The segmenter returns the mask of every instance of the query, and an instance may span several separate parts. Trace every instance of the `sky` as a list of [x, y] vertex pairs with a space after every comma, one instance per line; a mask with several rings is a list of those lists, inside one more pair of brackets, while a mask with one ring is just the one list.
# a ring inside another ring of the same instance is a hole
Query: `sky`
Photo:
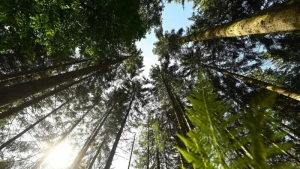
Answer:
[[[192, 24], [192, 21], [187, 20], [192, 16], [193, 11], [192, 7], [192, 3], [185, 3], [184, 9], [181, 4], [165, 4], [164, 10], [162, 14], [163, 21], [162, 23], [164, 31], [170, 31], [173, 29], [177, 30], [181, 28], [185, 28]], [[140, 41], [136, 43], [138, 48], [139, 48], [143, 51], [144, 61], [144, 66], [145, 64], [143, 75], [148, 78], [149, 75], [149, 71], [152, 65], [158, 64], [158, 56], [154, 55], [152, 52], [154, 45], [153, 45], [157, 40], [154, 34], [153, 29], [150, 34], [148, 33], [145, 38]], [[124, 154], [124, 149], [130, 148], [132, 143], [133, 137], [132, 140], [125, 141], [129, 144], [124, 145], [124, 141], [120, 140], [119, 144], [120, 148], [118, 148], [112, 164], [112, 168], [117, 169], [127, 169], [129, 160], [129, 152]], [[138, 146], [137, 140], [134, 146]], [[120, 139], [125, 138], [124, 136]], [[130, 162], [133, 163], [133, 160]]]
[[[192, 15], [193, 10], [192, 8], [193, 4], [191, 3], [185, 3], [184, 10], [181, 4], [177, 4], [171, 3], [173, 4], [165, 4], [165, 6], [164, 10], [162, 14], [163, 22], [162, 21], [163, 30], [166, 31], [170, 31], [173, 29], [177, 30], [181, 28], [185, 28], [192, 24], [192, 21], [188, 20]], [[154, 46], [153, 44], [157, 41], [153, 30], [152, 29], [151, 34], [146, 34], [146, 38], [136, 43], [138, 48], [139, 48], [143, 51], [144, 61], [144, 72], [143, 72], [146, 77], [148, 77], [151, 66], [156, 64], [157, 62], [158, 64], [158, 57], [152, 53]]]

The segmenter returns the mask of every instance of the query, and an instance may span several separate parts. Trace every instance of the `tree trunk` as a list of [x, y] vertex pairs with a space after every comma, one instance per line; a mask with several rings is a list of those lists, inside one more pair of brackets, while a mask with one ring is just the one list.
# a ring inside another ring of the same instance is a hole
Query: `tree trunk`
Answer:
[[[268, 115], [264, 115], [264, 116], [272, 121], [274, 121], [274, 123], [278, 125], [278, 127], [277, 125], [278, 129], [285, 133], [294, 140], [296, 141], [300, 140], [295, 138], [295, 137], [300, 138], [300, 132], [287, 125], [282, 122], [281, 121], [281, 120], [274, 119], [272, 116]], [[295, 136], [293, 136], [289, 133], [291, 133]]]
[[166, 148], [166, 141], [164, 141], [164, 148], [163, 152], [164, 150], [163, 156], [164, 154], [164, 159], [165, 169], [168, 169], [168, 165], [167, 160], [168, 160], [166, 150], [165, 146]]
[[[168, 127], [169, 133], [171, 138], [171, 136], [176, 140], [174, 141], [178, 144], [176, 145], [183, 148], [184, 146], [185, 150], [189, 151], [187, 146], [178, 138], [180, 137], [178, 137], [172, 133], [171, 123], [172, 121], [171, 122], [172, 118], [171, 115], [167, 113], [168, 125], [169, 123]], [[184, 166], [186, 169], [188, 165], [189, 167], [189, 164], [185, 161], [180, 160], [185, 158], [183, 156], [180, 152], [179, 154], [179, 158], [182, 166]]]
[[100, 146], [99, 144], [98, 149], [95, 155], [94, 155], [92, 160], [90, 164], [89, 165], [88, 169], [92, 169], [94, 163], [97, 157], [100, 153], [103, 146], [106, 142], [108, 138], [107, 135], [103, 140], [101, 144], [100, 142]]
[[106, 68], [112, 64], [117, 63], [123, 60], [123, 58], [120, 59], [116, 61], [104, 64], [93, 66], [92, 66], [82, 69], [50, 77], [32, 81], [7, 87], [0, 90], [0, 107], [9, 103], [22, 99], [39, 92], [43, 91], [47, 89], [63, 83], [68, 82], [74, 79], [91, 73]]
[[194, 33], [181, 38], [175, 41], [175, 43], [184, 43], [194, 41], [200, 41], [219, 38], [233, 37], [249, 35], [258, 34], [263, 34], [279, 32], [287, 32], [296, 30], [300, 30], [300, 3], [296, 2], [289, 5], [281, 5], [280, 7], [267, 9], [253, 16], [237, 21], [229, 22], [231, 23], [221, 25], [202, 32]]
[[133, 151], [134, 147], [135, 139], [136, 134], [135, 133], [134, 137], [131, 150], [130, 156], [129, 160], [128, 169], [130, 169], [130, 165]]
[[296, 157], [292, 154], [290, 152], [286, 151], [283, 149], [272, 140], [266, 136], [262, 133], [260, 135], [263, 137], [268, 141], [275, 147], [287, 156], [292, 159], [293, 159], [293, 160], [296, 164], [300, 166], [300, 159], [298, 159], [297, 155]]
[[150, 129], [150, 123], [149, 125], [150, 121], [150, 116], [151, 118], [150, 113], [148, 113], [147, 128], [147, 169], [149, 169], [150, 159], [150, 132], [149, 127]]
[[74, 82], [68, 83], [70, 84], [63, 85], [59, 87], [58, 88], [51, 91], [42, 95], [32, 99], [28, 101], [26, 101], [15, 107], [13, 107], [5, 111], [0, 114], [0, 119], [3, 119], [9, 117], [13, 115], [19, 111], [23, 110], [25, 108], [37, 103], [42, 100], [66, 89], [85, 80], [91, 76], [89, 76]]
[[172, 106], [174, 110], [175, 116], [179, 124], [179, 126], [181, 130], [182, 135], [187, 135], [185, 134], [189, 131], [188, 124], [187, 125], [183, 117], [184, 113], [181, 110], [180, 105], [176, 104], [176, 100], [172, 91], [168, 84], [166, 79], [165, 79], [164, 75], [162, 75], [162, 79], [165, 87], [168, 94], [168, 98], [170, 99]]
[[65, 139], [82, 120], [95, 106], [94, 104], [91, 108], [86, 111], [82, 117], [78, 120], [77, 121], [68, 131], [64, 133], [62, 137], [55, 143], [46, 150], [44, 154], [36, 163], [32, 168], [33, 169], [38, 169], [39, 167], [44, 161], [48, 156], [50, 152], [58, 146]]
[[7, 80], [21, 76], [25, 76], [27, 75], [36, 73], [49, 70], [54, 69], [61, 67], [65, 67], [71, 65], [84, 62], [88, 61], [90, 59], [84, 59], [86, 60], [82, 60], [74, 61], [69, 63], [61, 64], [45, 67], [41, 67], [33, 68], [34, 69], [19, 72], [15, 72], [8, 74], [1, 74], [0, 77], [0, 81]]
[[255, 86], [266, 89], [270, 91], [272, 91], [290, 98], [300, 101], [300, 94], [289, 89], [286, 89], [272, 84], [268, 83], [252, 78], [237, 74], [229, 72], [225, 70], [218, 68], [206, 65], [202, 65], [205, 67], [209, 67], [207, 68], [213, 69], [224, 74], [238, 79], [246, 83], [249, 83]]
[[115, 153], [117, 147], [122, 133], [126, 123], [127, 119], [128, 116], [131, 109], [132, 104], [134, 100], [135, 94], [134, 92], [132, 95], [132, 97], [130, 103], [125, 116], [122, 122], [121, 127], [118, 132], [114, 143], [109, 155], [108, 159], [104, 168], [105, 169], [110, 169]]
[[159, 151], [157, 147], [156, 148], [156, 157], [157, 165], [156, 169], [160, 169], [160, 164]]
[[58, 107], [43, 117], [36, 122], [25, 129], [20, 133], [15, 136], [4, 143], [0, 146], [0, 151], [7, 146], [23, 135], [25, 133], [36, 126], [38, 124], [42, 121], [49, 116], [53, 114], [59, 109], [65, 105], [65, 104], [69, 102], [70, 101], [66, 101], [66, 102], [62, 104]]
[[187, 126], [189, 131], [192, 130], [192, 125], [194, 125], [190, 122], [185, 113], [185, 108], [179, 97], [175, 94], [176, 103], [179, 105], [181, 111], [182, 117], [184, 120]]
[[86, 153], [86, 152], [90, 146], [94, 141], [99, 132], [103, 125], [106, 121], [107, 118], [110, 114], [113, 108], [112, 106], [108, 112], [107, 112], [102, 121], [99, 125], [99, 126], [94, 129], [96, 129], [93, 133], [92, 131], [92, 135], [88, 138], [86, 142], [76, 157], [72, 164], [69, 168], [72, 169], [76, 169], [78, 168], [80, 163], [82, 159]]

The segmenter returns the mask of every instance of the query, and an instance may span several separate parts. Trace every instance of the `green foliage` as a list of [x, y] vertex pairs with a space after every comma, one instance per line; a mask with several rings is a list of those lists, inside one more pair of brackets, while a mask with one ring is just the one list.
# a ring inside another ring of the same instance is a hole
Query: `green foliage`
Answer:
[[[28, 1], [8, 1], [0, 6], [0, 25], [1, 37], [0, 48], [2, 54], [8, 50], [19, 49], [29, 58], [34, 59], [36, 54], [35, 45], [39, 44], [48, 56], [57, 57], [63, 52], [74, 52], [76, 48], [80, 49], [81, 54], [93, 57], [100, 57], [97, 55], [107, 55], [122, 50], [122, 47], [129, 46], [143, 37], [150, 27], [159, 24], [162, 7], [159, 2], [142, 2], [139, 0], [125, 0], [116, 2], [111, 0], [81, 1], [58, 0], [52, 1], [45, 0], [35, 1], [30, 0]], [[156, 6], [150, 9], [157, 13], [145, 17], [144, 13], [150, 13], [149, 9], [144, 6], [150, 6], [155, 4]]]
[[233, 114], [230, 113], [230, 106], [226, 106], [220, 101], [218, 101], [218, 95], [214, 93], [212, 86], [204, 73], [200, 72], [198, 82], [194, 91], [187, 97], [193, 108], [188, 109], [186, 114], [190, 121], [195, 125], [194, 129], [188, 132], [186, 136], [177, 134], [187, 147], [187, 149], [176, 147], [177, 149], [188, 162], [193, 164], [194, 168], [246, 168], [250, 166], [254, 168], [276, 168], [283, 165], [295, 168], [294, 164], [289, 164], [283, 160], [277, 163], [272, 163], [270, 160], [275, 156], [281, 154], [287, 154], [291, 149], [292, 144], [284, 142], [282, 142], [287, 133], [282, 132], [278, 130], [279, 125], [275, 123], [274, 117], [276, 113], [272, 108], [276, 100], [276, 94], [263, 92], [253, 95], [249, 106], [246, 106], [243, 113]]

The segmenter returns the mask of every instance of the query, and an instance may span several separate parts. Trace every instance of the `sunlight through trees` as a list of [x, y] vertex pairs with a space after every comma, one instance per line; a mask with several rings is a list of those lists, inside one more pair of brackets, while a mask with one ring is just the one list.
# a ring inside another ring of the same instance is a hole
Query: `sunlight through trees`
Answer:
[[[26, 168], [39, 169], [45, 168], [66, 169], [108, 169], [112, 168], [161, 169], [244, 169], [299, 168], [300, 164], [300, 58], [300, 0], [165, 0], [124, 0], [120, 1], [104, 0], [90, 0], [22, 1], [16, 0], [1, 2], [0, 10], [0, 169]], [[162, 13], [166, 6], [174, 3], [183, 7], [188, 3], [193, 3], [194, 13], [189, 18], [193, 25], [175, 30], [167, 30], [163, 25]], [[154, 32], [156, 39], [153, 50], [159, 62], [151, 67], [149, 77], [141, 76], [144, 69], [144, 58], [147, 54], [136, 46], [136, 42], [146, 37], [148, 32]], [[126, 165], [116, 159], [126, 159]]]

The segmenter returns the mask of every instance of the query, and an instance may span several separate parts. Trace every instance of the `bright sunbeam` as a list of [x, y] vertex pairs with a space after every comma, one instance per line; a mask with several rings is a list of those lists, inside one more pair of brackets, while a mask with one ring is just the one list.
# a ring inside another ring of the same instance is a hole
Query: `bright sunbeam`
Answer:
[[71, 157], [73, 152], [72, 147], [69, 143], [65, 142], [63, 142], [53, 150], [51, 151], [46, 160], [45, 163], [47, 167], [57, 169], [67, 168], [70, 162]]

